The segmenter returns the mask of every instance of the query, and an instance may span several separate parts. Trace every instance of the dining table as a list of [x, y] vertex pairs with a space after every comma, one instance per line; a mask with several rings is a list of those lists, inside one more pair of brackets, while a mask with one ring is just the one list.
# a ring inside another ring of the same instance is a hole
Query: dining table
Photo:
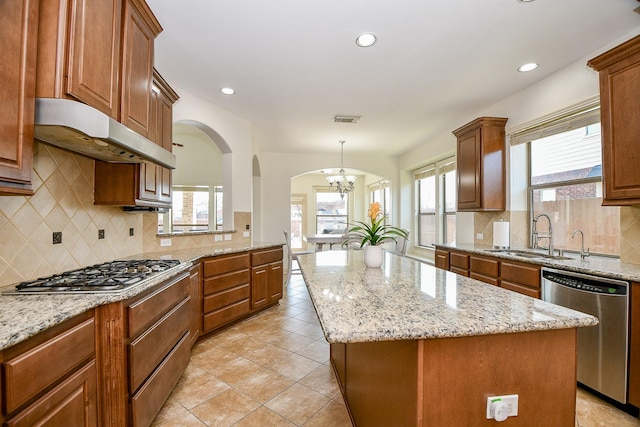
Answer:
[[328, 244], [330, 249], [332, 249], [334, 244], [341, 244], [344, 238], [344, 234], [334, 233], [324, 233], [322, 234], [304, 235], [303, 240], [308, 243], [315, 244], [315, 251], [320, 253], [323, 249], [324, 244]]

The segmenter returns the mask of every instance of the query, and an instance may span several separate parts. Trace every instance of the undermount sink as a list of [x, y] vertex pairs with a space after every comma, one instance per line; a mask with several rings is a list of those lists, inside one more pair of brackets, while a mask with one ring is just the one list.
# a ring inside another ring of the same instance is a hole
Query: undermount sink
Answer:
[[487, 249], [486, 252], [496, 253], [534, 259], [535, 258], [541, 258], [557, 260], [571, 260], [574, 258], [558, 255], [548, 255], [548, 254], [531, 251], [520, 250], [512, 249]]

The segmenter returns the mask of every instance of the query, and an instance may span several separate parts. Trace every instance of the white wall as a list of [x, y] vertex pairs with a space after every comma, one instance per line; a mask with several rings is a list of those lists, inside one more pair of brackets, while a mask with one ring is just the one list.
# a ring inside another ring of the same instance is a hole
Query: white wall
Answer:
[[179, 88], [174, 88], [181, 98], [174, 104], [173, 115], [174, 122], [187, 121], [196, 121], [208, 126], [219, 134], [231, 149], [232, 153], [223, 155], [223, 160], [229, 163], [231, 167], [229, 171], [225, 170], [223, 178], [225, 195], [225, 228], [227, 228], [227, 219], [233, 220], [233, 212], [251, 212], [252, 198], [252, 126], [249, 121], [229, 112], [186, 91]]

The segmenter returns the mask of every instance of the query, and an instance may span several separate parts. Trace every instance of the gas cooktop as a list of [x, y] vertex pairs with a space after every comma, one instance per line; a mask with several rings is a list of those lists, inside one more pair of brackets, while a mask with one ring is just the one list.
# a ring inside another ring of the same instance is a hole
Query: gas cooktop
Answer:
[[2, 293], [7, 295], [26, 294], [59, 293], [94, 293], [117, 292], [125, 290], [157, 274], [179, 265], [181, 261], [175, 260], [146, 260], [112, 261], [33, 280], [22, 282], [16, 285], [14, 290]]

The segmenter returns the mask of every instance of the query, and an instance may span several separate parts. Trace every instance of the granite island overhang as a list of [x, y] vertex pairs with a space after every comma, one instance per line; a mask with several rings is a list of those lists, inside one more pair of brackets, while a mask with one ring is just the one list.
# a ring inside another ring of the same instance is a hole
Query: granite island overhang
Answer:
[[575, 424], [576, 362], [576, 328], [597, 325], [597, 318], [458, 275], [409, 258], [386, 253], [382, 268], [365, 268], [362, 250], [320, 252], [298, 257], [304, 278], [327, 340], [331, 345], [331, 360], [354, 423], [358, 426], [377, 425], [420, 425], [429, 426], [492, 425], [497, 421], [486, 418], [487, 397], [519, 394], [519, 414], [509, 419], [511, 425], [533, 425], [543, 413], [546, 426], [566, 426]]

